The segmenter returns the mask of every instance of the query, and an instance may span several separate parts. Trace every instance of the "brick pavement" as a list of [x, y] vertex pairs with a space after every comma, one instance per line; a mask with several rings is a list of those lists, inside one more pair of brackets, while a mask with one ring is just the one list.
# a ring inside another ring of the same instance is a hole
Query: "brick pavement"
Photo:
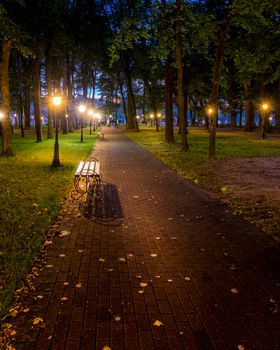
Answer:
[[[35, 280], [35, 289], [23, 303], [32, 309], [27, 314], [19, 313], [16, 323], [17, 327], [16, 349], [93, 349], [100, 350], [107, 345], [113, 350], [223, 349], [280, 349], [279, 315], [280, 311], [279, 246], [240, 218], [233, 215], [214, 197], [195, 187], [131, 141], [117, 129], [107, 128], [105, 132], [105, 141], [98, 141], [93, 153], [101, 162], [104, 181], [116, 187], [124, 216], [121, 226], [102, 225], [77, 215], [77, 206], [69, 206], [59, 228], [60, 234], [46, 250], [46, 261]], [[33, 324], [35, 316], [43, 318], [37, 325]], [[160, 320], [159, 327], [154, 323]]]

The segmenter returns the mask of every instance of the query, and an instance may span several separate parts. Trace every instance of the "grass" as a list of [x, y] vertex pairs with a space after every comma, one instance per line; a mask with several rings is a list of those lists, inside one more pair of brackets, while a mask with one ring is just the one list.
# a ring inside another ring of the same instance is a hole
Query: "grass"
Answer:
[[87, 156], [91, 149], [95, 140], [95, 136], [89, 136], [85, 128], [84, 143], [80, 143], [79, 133], [73, 133], [65, 135], [59, 135], [60, 159], [62, 167], [58, 169], [51, 168], [53, 156], [54, 139], [46, 139], [40, 143], [36, 143], [33, 132], [26, 132], [27, 136], [23, 138], [16, 134], [13, 138], [13, 146], [16, 156], [7, 158], [0, 156], [0, 224], [0, 314], [4, 313], [9, 305], [14, 291], [20, 280], [24, 277], [36, 255], [41, 249], [47, 231], [58, 215], [68, 191], [72, 184], [73, 175], [79, 161]]
[[[208, 151], [209, 135], [206, 130], [191, 129], [188, 135], [189, 151], [183, 153], [180, 149], [180, 135], [175, 131], [176, 144], [166, 144], [164, 141], [164, 129], [156, 134], [155, 128], [147, 127], [141, 127], [141, 132], [127, 132], [128, 136], [148, 151], [160, 159], [166, 164], [180, 174], [206, 190], [211, 191], [220, 195], [226, 200], [233, 210], [242, 214], [249, 221], [255, 224], [266, 232], [279, 239], [278, 229], [280, 218], [280, 212], [276, 210], [272, 210], [269, 206], [255, 207], [251, 204], [242, 202], [237, 199], [233, 201], [227, 199], [227, 193], [225, 193], [223, 184], [221, 178], [217, 177], [213, 170], [213, 162], [208, 160]], [[222, 131], [218, 131], [217, 136], [217, 159], [245, 158], [252, 157], [271, 157], [280, 156], [280, 140], [274, 137], [264, 140], [259, 139], [259, 133], [249, 134], [238, 132]]]

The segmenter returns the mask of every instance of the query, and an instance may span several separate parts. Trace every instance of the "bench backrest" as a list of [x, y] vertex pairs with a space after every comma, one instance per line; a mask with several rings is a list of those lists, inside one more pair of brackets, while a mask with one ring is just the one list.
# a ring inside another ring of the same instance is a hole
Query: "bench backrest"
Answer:
[[100, 168], [100, 162], [97, 160], [89, 160], [85, 161], [81, 161], [75, 173], [75, 176], [80, 176], [84, 177], [91, 176], [99, 176], [101, 175]]

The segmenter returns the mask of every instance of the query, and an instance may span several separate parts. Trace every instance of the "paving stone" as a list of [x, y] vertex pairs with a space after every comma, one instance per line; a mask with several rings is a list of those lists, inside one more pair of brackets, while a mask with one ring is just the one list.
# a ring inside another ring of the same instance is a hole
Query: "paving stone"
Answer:
[[[104, 127], [105, 141], [98, 141], [92, 154], [100, 160], [104, 183], [102, 187], [108, 201], [108, 213], [117, 212], [120, 218], [108, 222], [78, 217], [77, 204], [69, 202], [68, 214], [62, 219], [60, 230], [68, 230], [70, 234], [64, 237], [55, 237], [53, 244], [46, 248], [46, 263], [36, 280], [36, 291], [28, 297], [28, 304], [34, 317], [42, 317], [46, 327], [35, 329], [30, 327], [32, 320], [19, 315], [14, 321], [17, 327], [16, 349], [101, 350], [106, 345], [115, 350], [125, 350], [237, 349], [240, 344], [246, 349], [280, 350], [279, 328], [280, 282], [279, 245], [237, 216], [232, 215], [225, 205], [209, 194], [195, 187], [133, 142], [118, 129]], [[44, 295], [42, 300], [34, 300], [35, 295]], [[156, 319], [163, 324], [155, 325]], [[148, 283], [143, 288], [139, 283]]]

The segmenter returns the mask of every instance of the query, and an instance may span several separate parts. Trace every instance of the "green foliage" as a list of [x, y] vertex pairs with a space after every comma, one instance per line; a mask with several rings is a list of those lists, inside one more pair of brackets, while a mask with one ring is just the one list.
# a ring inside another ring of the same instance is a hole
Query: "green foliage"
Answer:
[[28, 270], [36, 254], [40, 251], [49, 227], [54, 222], [71, 187], [74, 172], [80, 160], [84, 159], [92, 148], [95, 137], [85, 135], [85, 143], [80, 143], [78, 134], [59, 135], [60, 157], [63, 167], [58, 170], [51, 168], [53, 154], [54, 140], [48, 140], [38, 144], [34, 142], [34, 136], [30, 134], [27, 138], [21, 138], [17, 135], [13, 139], [16, 156], [9, 158], [0, 158], [0, 204], [1, 208], [0, 217], [1, 226], [0, 245], [0, 280], [4, 289], [0, 290], [0, 314], [5, 310], [11, 299], [12, 294], [18, 283], [24, 276]]

